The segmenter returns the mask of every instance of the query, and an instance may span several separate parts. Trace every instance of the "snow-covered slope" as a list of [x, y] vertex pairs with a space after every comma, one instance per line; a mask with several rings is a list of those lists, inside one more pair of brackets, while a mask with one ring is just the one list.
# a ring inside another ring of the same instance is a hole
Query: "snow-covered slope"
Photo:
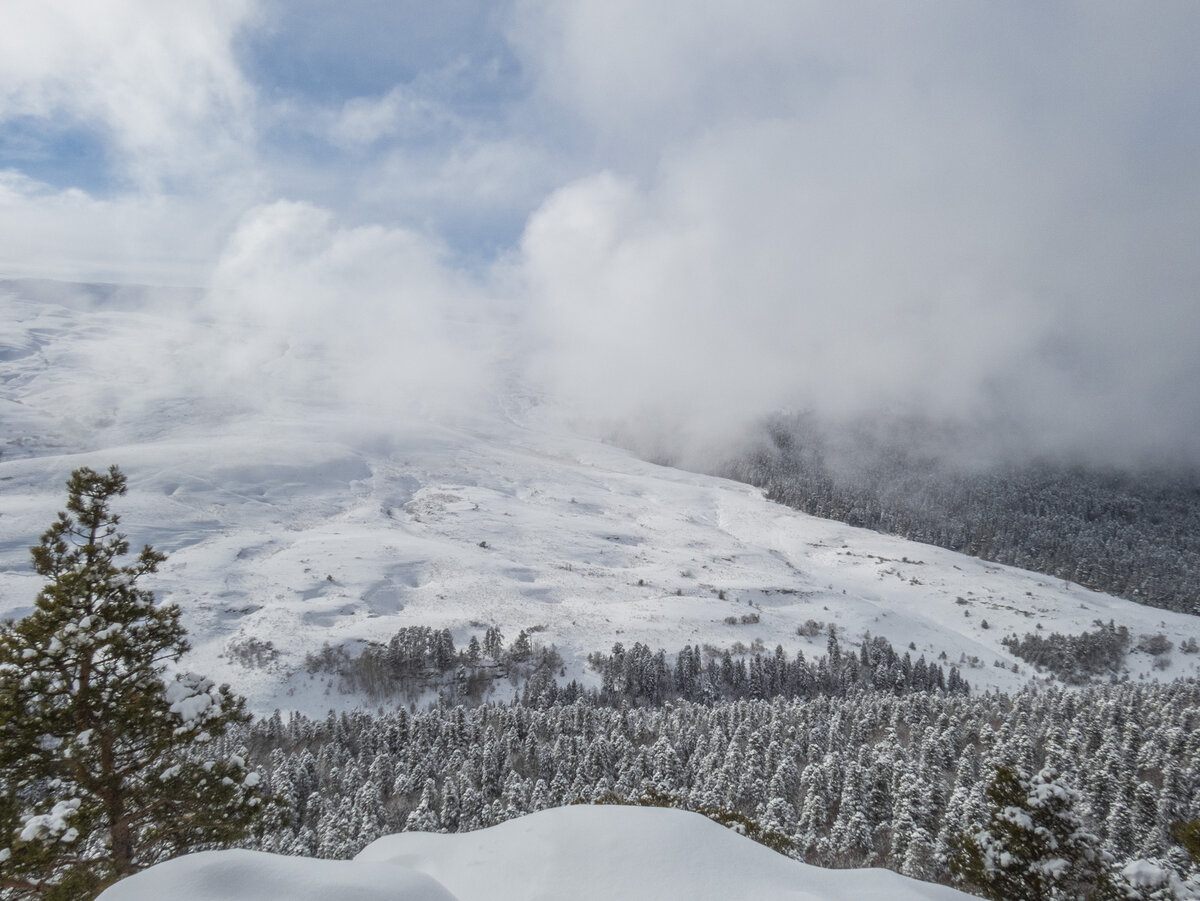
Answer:
[[[0, 298], [0, 615], [22, 616], [39, 588], [26, 553], [62, 506], [66, 476], [74, 467], [121, 465], [132, 485], [119, 507], [132, 542], [149, 542], [171, 556], [150, 587], [182, 607], [195, 651], [190, 667], [233, 684], [260, 711], [278, 706], [315, 712], [352, 703], [304, 671], [304, 655], [328, 643], [386, 639], [402, 625], [450, 627], [458, 644], [496, 624], [510, 641], [521, 628], [544, 627], [534, 637], [561, 650], [568, 676], [589, 680], [587, 653], [638, 640], [673, 653], [687, 644], [783, 646], [789, 652], [823, 653], [825, 636], [800, 637], [796, 628], [810, 620], [836, 625], [843, 644], [854, 645], [868, 631], [933, 660], [943, 654], [976, 686], [1017, 687], [1031, 675], [1000, 646], [1003, 635], [1043, 629], [1077, 633], [1110, 618], [1139, 635], [1162, 632], [1175, 643], [1200, 633], [1198, 618], [1150, 609], [1045, 577], [797, 513], [765, 501], [752, 487], [648, 464], [624, 451], [541, 424], [536, 407], [513, 414], [512, 394], [501, 392], [488, 409], [437, 420], [396, 404], [347, 405], [314, 389], [262, 403], [257, 381], [208, 393], [185, 368], [204, 362], [202, 323], [139, 304], [100, 302], [47, 303], [10, 290]], [[1154, 670], [1152, 657], [1135, 653], [1128, 658], [1132, 676], [1195, 674], [1198, 656], [1175, 653], [1165, 670]], [[250, 668], [230, 654], [250, 638], [272, 642], [278, 657]]]
[[180, 901], [324, 901], [331, 898], [359, 901], [485, 901], [586, 901], [590, 899], [637, 899], [711, 901], [745, 898], [775, 898], [802, 901], [947, 901], [970, 897], [945, 887], [923, 883], [883, 870], [825, 870], [795, 862], [695, 814], [671, 809], [577, 806], [540, 812], [476, 832], [452, 835], [405, 833], [382, 838], [363, 850], [352, 862], [289, 858], [244, 851], [207, 852], [170, 861], [116, 884], [101, 896], [102, 901], [147, 901], [170, 898]]

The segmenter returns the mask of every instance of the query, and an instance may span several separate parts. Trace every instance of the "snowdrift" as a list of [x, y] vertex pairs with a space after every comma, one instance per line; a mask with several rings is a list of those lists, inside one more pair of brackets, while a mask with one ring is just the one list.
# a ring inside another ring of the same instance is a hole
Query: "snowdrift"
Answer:
[[368, 846], [351, 862], [286, 857], [247, 851], [204, 852], [169, 861], [121, 882], [101, 895], [101, 901], [322, 901], [335, 898], [339, 901], [514, 901], [612, 899], [734, 899], [755, 897], [817, 901], [949, 901], [971, 897], [946, 887], [918, 882], [884, 870], [826, 870], [794, 862], [699, 815], [673, 809], [577, 806], [540, 812], [478, 832], [451, 835], [407, 833], [385, 837]]

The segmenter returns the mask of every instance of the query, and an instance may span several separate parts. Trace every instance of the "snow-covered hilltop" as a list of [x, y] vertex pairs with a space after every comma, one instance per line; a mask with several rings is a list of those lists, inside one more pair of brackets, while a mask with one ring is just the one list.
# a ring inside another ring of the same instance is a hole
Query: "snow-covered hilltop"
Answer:
[[[363, 701], [338, 695], [331, 677], [307, 673], [304, 657], [327, 644], [355, 649], [413, 624], [450, 629], [459, 648], [494, 625], [510, 640], [524, 628], [563, 657], [562, 677], [595, 684], [586, 655], [639, 641], [672, 655], [686, 646], [755, 647], [822, 654], [831, 625], [844, 646], [855, 647], [867, 633], [886, 637], [898, 651], [958, 667], [975, 687], [1017, 688], [1033, 674], [1000, 644], [1006, 634], [1085, 632], [1098, 620], [1127, 626], [1134, 637], [1161, 633], [1176, 647], [1199, 631], [1196, 618], [1143, 607], [1057, 580], [789, 511], [740, 484], [653, 465], [619, 449], [540, 423], [539, 411], [501, 396], [485, 411], [437, 422], [380, 402], [377, 417], [312, 393], [260, 406], [254, 382], [243, 383], [243, 394], [187, 394], [198, 382], [177, 371], [148, 386], [148, 363], [121, 352], [139, 345], [160, 357], [196, 360], [204, 335], [145, 302], [33, 300], [10, 285], [0, 304], [5, 323], [0, 528], [0, 614], [22, 616], [38, 588], [26, 551], [62, 505], [62, 483], [75, 466], [120, 464], [133, 489], [119, 511], [134, 546], [147, 541], [171, 556], [152, 588], [183, 608], [197, 670], [234, 685], [259, 711], [294, 708], [315, 712]], [[1195, 674], [1200, 655], [1130, 653], [1126, 663], [1131, 677]]]
[[283, 857], [246, 851], [209, 852], [172, 860], [119, 883], [100, 896], [105, 901], [244, 901], [323, 901], [332, 897], [371, 901], [503, 901], [643, 899], [701, 901], [757, 897], [817, 901], [947, 901], [971, 897], [945, 887], [920, 882], [883, 870], [825, 870], [790, 860], [698, 815], [670, 809], [575, 806], [537, 813], [484, 830], [456, 835], [408, 833], [384, 837], [363, 850], [352, 862]]

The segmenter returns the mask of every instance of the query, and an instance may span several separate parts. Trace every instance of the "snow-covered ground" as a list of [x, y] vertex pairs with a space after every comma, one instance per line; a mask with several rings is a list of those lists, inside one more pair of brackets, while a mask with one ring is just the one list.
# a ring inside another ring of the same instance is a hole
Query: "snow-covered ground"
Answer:
[[101, 901], [303, 901], [335, 898], [356, 901], [550, 901], [599, 899], [721, 901], [744, 898], [776, 898], [803, 901], [949, 901], [971, 897], [945, 887], [923, 883], [883, 870], [825, 870], [788, 859], [696, 814], [671, 809], [577, 806], [539, 812], [477, 832], [450, 835], [407, 833], [384, 837], [363, 850], [352, 862], [283, 857], [247, 851], [210, 852], [178, 858], [120, 882], [101, 895]]
[[[383, 401], [377, 408], [339, 404], [316, 391], [257, 404], [258, 382], [242, 382], [240, 394], [198, 392], [184, 369], [197, 362], [198, 325], [137, 304], [46, 303], [10, 287], [0, 299], [0, 616], [26, 613], [39, 587], [26, 552], [64, 504], [64, 482], [74, 467], [120, 465], [132, 488], [117, 504], [133, 544], [148, 542], [171, 556], [149, 587], [181, 607], [194, 649], [188, 667], [234, 685], [258, 711], [292, 707], [312, 713], [356, 703], [305, 672], [304, 655], [327, 644], [386, 639], [405, 624], [451, 628], [458, 644], [496, 624], [510, 641], [521, 628], [540, 627], [535, 639], [559, 647], [569, 677], [591, 680], [586, 654], [637, 640], [672, 653], [689, 644], [782, 646], [789, 652], [823, 653], [826, 637], [800, 637], [796, 628], [810, 620], [836, 626], [843, 645], [854, 646], [867, 633], [886, 636], [899, 649], [957, 665], [975, 687], [1017, 688], [1032, 674], [999, 644], [1004, 635], [1038, 630], [1078, 633], [1110, 619], [1139, 635], [1163, 632], [1175, 645], [1200, 633], [1200, 619], [1133, 604], [1060, 581], [805, 515], [767, 502], [755, 488], [647, 463], [618, 448], [567, 433], [510, 392], [494, 390], [490, 409], [438, 420]], [[1196, 674], [1200, 658], [1175, 652], [1161, 671], [1145, 653], [1129, 655], [1131, 678]], [[260, 667], [243, 666], [229, 652], [251, 638], [272, 643], [279, 656]]]

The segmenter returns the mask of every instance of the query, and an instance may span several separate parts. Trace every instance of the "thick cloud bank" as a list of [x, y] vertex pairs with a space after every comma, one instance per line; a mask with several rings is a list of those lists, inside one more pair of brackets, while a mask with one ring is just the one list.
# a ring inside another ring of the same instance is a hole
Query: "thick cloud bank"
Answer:
[[815, 4], [688, 5], [659, 16], [608, 3], [558, 8], [535, 50], [549, 93], [578, 117], [625, 171], [586, 178], [559, 190], [532, 216], [521, 246], [538, 317], [548, 336], [550, 378], [582, 407], [617, 419], [640, 409], [646, 420], [731, 423], [780, 406], [816, 409], [830, 417], [885, 411], [1001, 421], [1023, 427], [1040, 449], [1082, 449], [1124, 457], [1153, 450], [1196, 455], [1200, 447], [1200, 274], [1190, 236], [1200, 233], [1200, 179], [1191, 158], [1200, 137], [1200, 68], [1182, 36], [1195, 11], [1169, 4], [1147, 11], [1079, 4], [854, 9]]
[[443, 250], [421, 234], [405, 228], [338, 226], [329, 212], [306, 204], [281, 202], [252, 211], [240, 224], [218, 262], [204, 310], [213, 317], [220, 342], [215, 377], [231, 394], [252, 383], [267, 403], [351, 406], [365, 416], [454, 413], [467, 410], [482, 397], [494, 371], [498, 322], [479, 322], [487, 307], [478, 286], [445, 264]]
[[128, 0], [98, 16], [75, 15], [65, 4], [17, 4], [19, 26], [1, 37], [0, 233], [8, 250], [2, 274], [204, 283], [203, 322], [223, 336], [210, 386], [254, 372], [264, 395], [301, 396], [425, 411], [472, 409], [519, 380], [579, 425], [672, 454], [722, 442], [773, 409], [813, 409], [829, 420], [898, 413], [988, 423], [1041, 452], [1083, 453], [1109, 461], [1200, 459], [1200, 169], [1200, 62], [1192, 43], [1200, 12], [1186, 0], [1143, 6], [1078, 2], [901, 6], [878, 3], [524, 2], [428, 16], [395, 53], [378, 30], [404, 31], [404, 12], [363, 1], [338, 18], [328, 35], [304, 21], [308, 6], [212, 0], [176, 13]]

